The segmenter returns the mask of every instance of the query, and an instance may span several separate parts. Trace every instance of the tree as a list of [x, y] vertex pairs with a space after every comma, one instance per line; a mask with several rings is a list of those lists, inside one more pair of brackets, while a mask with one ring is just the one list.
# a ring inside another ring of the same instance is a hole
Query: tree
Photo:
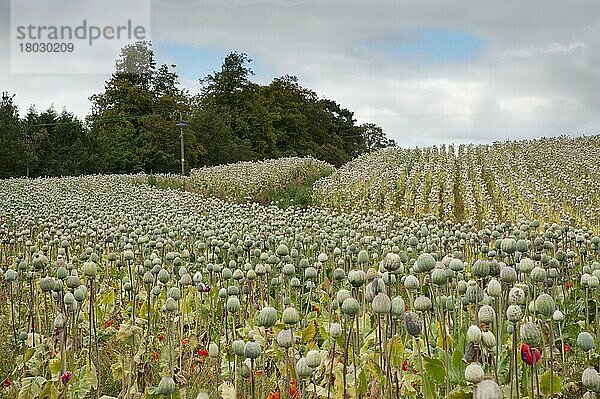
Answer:
[[27, 148], [26, 139], [19, 118], [18, 108], [14, 103], [14, 96], [6, 92], [2, 92], [0, 99], [0, 178], [23, 176], [27, 174], [27, 161], [30, 157], [30, 153]]
[[[179, 79], [174, 70], [175, 66], [162, 65], [157, 68], [151, 44], [147, 42], [139, 42], [123, 47], [120, 57], [115, 64], [115, 72], [106, 83], [104, 92], [91, 96], [92, 105], [92, 113], [88, 118], [91, 131], [99, 139], [100, 155], [103, 170], [114, 173], [128, 173], [141, 171], [166, 172], [178, 172], [180, 163], [179, 130], [175, 123], [180, 115], [189, 115], [190, 109], [189, 95], [179, 87]], [[189, 134], [185, 134], [187, 169], [195, 167], [204, 151], [194, 136]]]
[[392, 139], [387, 138], [382, 128], [376, 124], [370, 123], [365, 123], [360, 126], [363, 131], [363, 136], [365, 140], [365, 146], [367, 151], [372, 151], [392, 146], [396, 146], [396, 142]]

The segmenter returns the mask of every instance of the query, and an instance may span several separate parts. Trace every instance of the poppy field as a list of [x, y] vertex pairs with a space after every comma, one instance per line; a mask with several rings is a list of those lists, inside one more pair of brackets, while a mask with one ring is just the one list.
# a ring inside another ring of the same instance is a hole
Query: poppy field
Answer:
[[[363, 156], [338, 169], [315, 160], [287, 159], [227, 168], [197, 170], [178, 185], [146, 184], [162, 177], [120, 175], [0, 180], [0, 348], [5, 355], [0, 367], [0, 396], [10, 398], [225, 398], [332, 398], [450, 398], [454, 399], [591, 398], [600, 393], [599, 355], [600, 335], [600, 207], [600, 145], [598, 136], [574, 139], [562, 138], [455, 148], [437, 147], [419, 150], [386, 149]], [[297, 169], [310, 168], [306, 175], [316, 176], [310, 206], [256, 203], [263, 193], [282, 189], [290, 176], [305, 176]]]

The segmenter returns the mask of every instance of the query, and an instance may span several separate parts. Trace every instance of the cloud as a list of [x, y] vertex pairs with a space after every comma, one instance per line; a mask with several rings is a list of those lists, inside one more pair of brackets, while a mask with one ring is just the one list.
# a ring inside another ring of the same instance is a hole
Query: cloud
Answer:
[[[231, 50], [245, 51], [253, 58], [257, 81], [267, 82], [274, 76], [289, 74], [298, 76], [300, 83], [354, 111], [359, 122], [376, 122], [403, 146], [428, 145], [444, 142], [488, 142], [502, 139], [564, 134], [598, 133], [600, 93], [600, 3], [589, 1], [515, 1], [479, 3], [468, 1], [441, 2], [430, 0], [385, 1], [339, 0], [269, 0], [175, 1], [155, 0], [152, 4], [152, 36], [158, 50], [159, 61], [178, 64], [185, 86], [195, 93], [199, 88], [197, 79], [218, 68], [222, 58]], [[65, 106], [81, 115], [90, 105], [83, 99], [101, 89], [107, 76], [12, 76], [7, 73], [6, 43], [8, 30], [0, 30], [0, 87], [18, 93], [17, 100], [24, 105], [31, 103]], [[5, 4], [7, 0], [0, 0], [0, 26], [6, 26]]]

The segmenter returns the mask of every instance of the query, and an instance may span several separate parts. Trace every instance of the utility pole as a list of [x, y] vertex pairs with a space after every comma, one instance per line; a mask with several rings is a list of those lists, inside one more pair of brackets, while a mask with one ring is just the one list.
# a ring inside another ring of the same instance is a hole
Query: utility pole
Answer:
[[185, 177], [185, 167], [184, 146], [184, 127], [187, 126], [187, 122], [182, 120], [182, 114], [180, 110], [179, 115], [179, 121], [175, 124], [180, 127], [180, 144], [181, 166], [181, 175]]

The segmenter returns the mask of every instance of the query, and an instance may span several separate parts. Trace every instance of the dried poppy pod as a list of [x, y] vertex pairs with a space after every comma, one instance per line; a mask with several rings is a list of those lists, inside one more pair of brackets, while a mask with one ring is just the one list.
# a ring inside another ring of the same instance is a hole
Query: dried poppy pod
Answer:
[[422, 329], [422, 324], [420, 319], [417, 314], [411, 311], [404, 312], [404, 322], [405, 328], [408, 333], [414, 337], [418, 337], [421, 333]]

